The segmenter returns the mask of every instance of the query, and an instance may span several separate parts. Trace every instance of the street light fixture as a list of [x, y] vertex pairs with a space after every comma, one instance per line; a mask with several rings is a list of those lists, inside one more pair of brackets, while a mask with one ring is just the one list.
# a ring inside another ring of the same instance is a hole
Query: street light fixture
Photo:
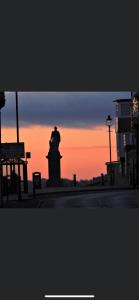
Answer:
[[112, 160], [111, 149], [111, 133], [112, 119], [110, 115], [108, 115], [106, 121], [106, 126], [108, 126], [109, 138], [109, 148], [110, 162], [110, 185], [112, 185], [112, 175], [111, 164]]

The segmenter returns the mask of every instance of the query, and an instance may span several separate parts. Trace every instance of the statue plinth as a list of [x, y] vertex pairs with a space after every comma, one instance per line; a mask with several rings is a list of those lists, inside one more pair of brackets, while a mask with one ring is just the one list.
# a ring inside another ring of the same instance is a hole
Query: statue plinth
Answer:
[[47, 156], [46, 157], [48, 160], [48, 173], [49, 175], [48, 186], [54, 186], [52, 187], [60, 186], [61, 184], [61, 175], [60, 160], [62, 157], [59, 151], [60, 150], [54, 150], [50, 149]]

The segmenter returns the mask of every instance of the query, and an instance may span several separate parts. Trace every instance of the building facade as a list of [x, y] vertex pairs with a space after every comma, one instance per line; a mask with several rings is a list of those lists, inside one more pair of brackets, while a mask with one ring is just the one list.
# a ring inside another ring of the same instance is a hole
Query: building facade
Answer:
[[116, 131], [117, 153], [117, 159], [121, 164], [121, 169], [122, 175], [126, 177], [128, 183], [134, 185], [132, 186], [139, 185], [139, 93], [137, 92], [132, 93], [132, 94], [130, 99], [120, 99], [114, 100], [116, 107], [115, 129]]
[[121, 167], [122, 175], [125, 175], [126, 173], [126, 156], [125, 149], [126, 145], [131, 145], [132, 143], [131, 121], [131, 100], [130, 98], [128, 99], [119, 99], [112, 101], [115, 103], [116, 109], [115, 128], [116, 134], [117, 154], [117, 160], [121, 162]]
[[135, 182], [134, 183], [135, 185], [139, 185], [139, 92], [137, 92], [133, 95], [132, 100], [132, 126], [133, 144], [133, 148], [131, 154], [131, 161], [134, 168], [133, 169], [133, 177]]

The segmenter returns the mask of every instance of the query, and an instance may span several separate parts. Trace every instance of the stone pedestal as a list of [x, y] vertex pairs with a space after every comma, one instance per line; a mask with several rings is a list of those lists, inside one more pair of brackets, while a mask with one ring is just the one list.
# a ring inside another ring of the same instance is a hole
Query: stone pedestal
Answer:
[[62, 157], [59, 151], [49, 150], [48, 155], [46, 157], [48, 160], [48, 173], [49, 175], [48, 186], [57, 187], [57, 186], [61, 186], [61, 175], [60, 160]]

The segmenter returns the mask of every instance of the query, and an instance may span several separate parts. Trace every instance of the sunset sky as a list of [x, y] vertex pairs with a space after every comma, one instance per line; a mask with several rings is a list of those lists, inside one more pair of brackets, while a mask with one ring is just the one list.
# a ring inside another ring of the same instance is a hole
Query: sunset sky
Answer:
[[[105, 124], [105, 121], [108, 114], [112, 116], [114, 124], [115, 110], [113, 100], [120, 98], [130, 98], [130, 92], [19, 92], [19, 113], [20, 135], [20, 141], [25, 143], [25, 151], [31, 151], [31, 159], [28, 160], [28, 165], [29, 179], [32, 179], [32, 172], [36, 171], [40, 171], [43, 178], [48, 178], [48, 162], [45, 157], [48, 153], [50, 136], [54, 126], [57, 126], [61, 135], [60, 152], [62, 156], [61, 163], [61, 177], [72, 179], [74, 173], [77, 175], [77, 179], [90, 179], [94, 177], [106, 172], [105, 162], [109, 161], [108, 134], [108, 130]], [[16, 134], [15, 103], [15, 92], [6, 92], [6, 102], [5, 106], [2, 110], [2, 142], [16, 142]], [[112, 159], [117, 160], [116, 151], [115, 129], [113, 123], [112, 134]]]

